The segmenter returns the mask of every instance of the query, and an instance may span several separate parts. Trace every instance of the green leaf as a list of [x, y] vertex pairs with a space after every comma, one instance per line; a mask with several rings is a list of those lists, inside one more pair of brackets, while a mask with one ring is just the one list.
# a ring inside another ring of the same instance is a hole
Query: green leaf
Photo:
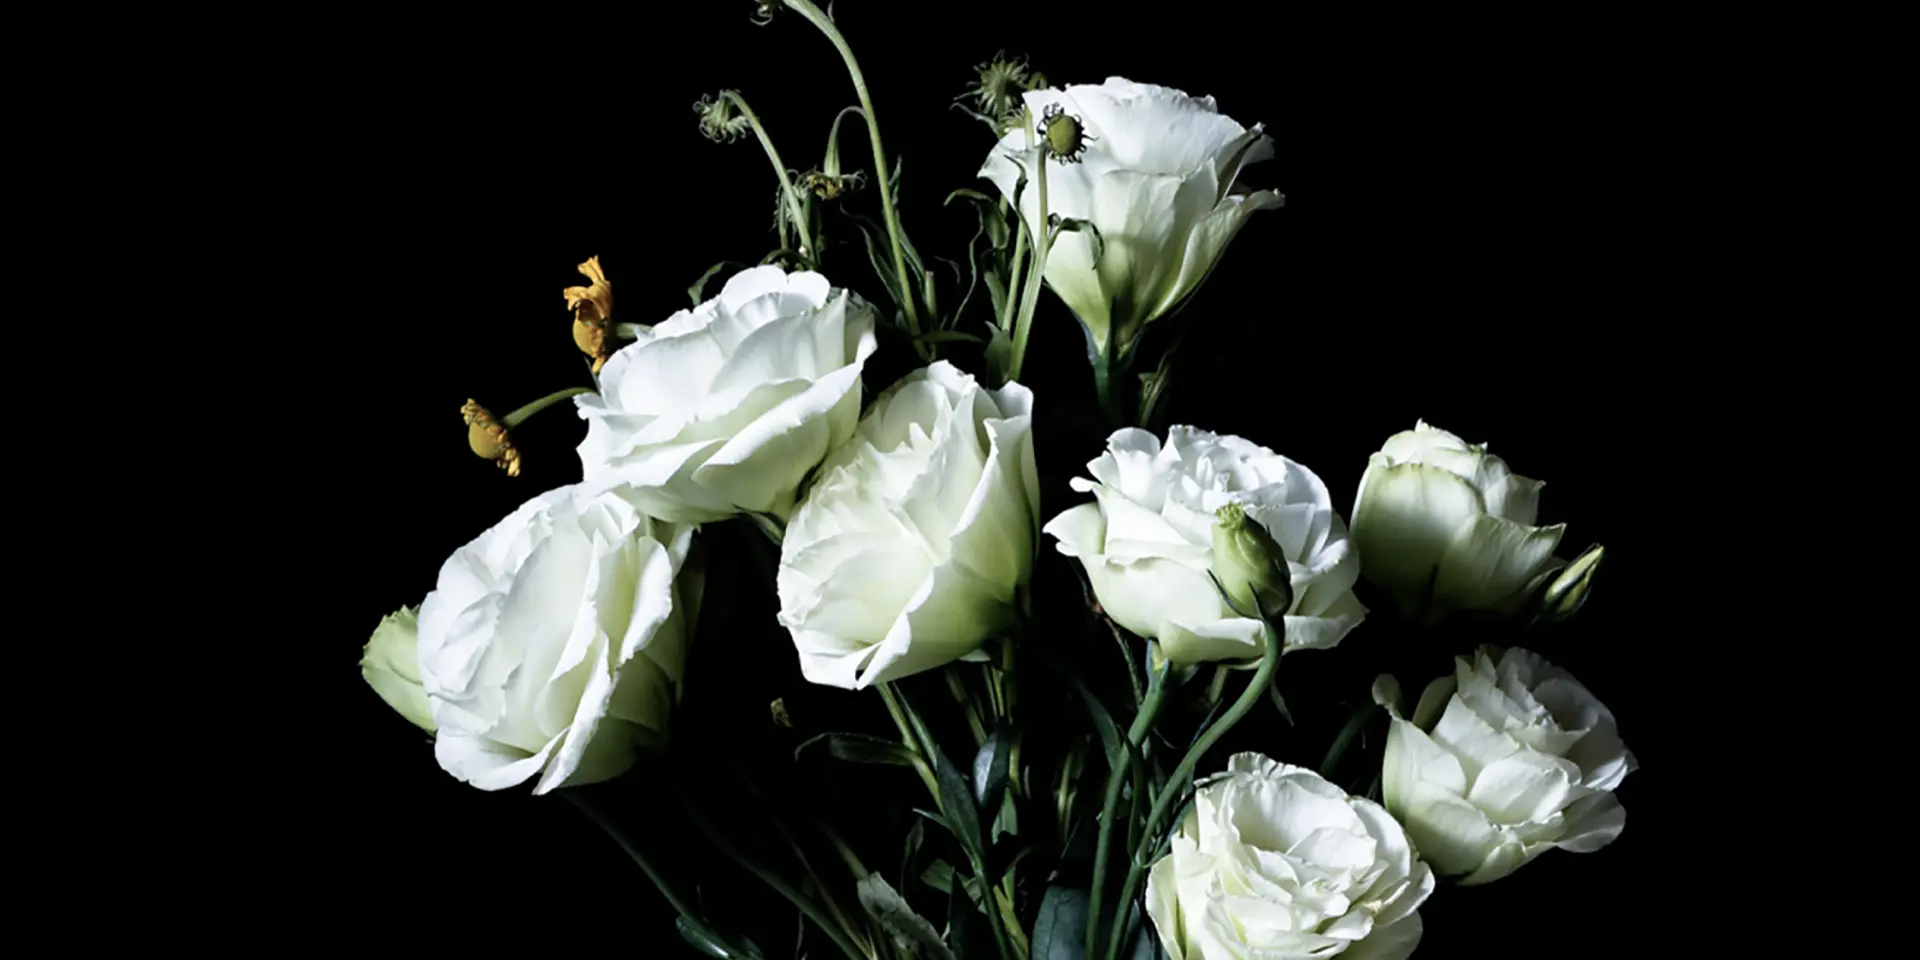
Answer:
[[944, 860], [935, 860], [922, 871], [920, 879], [935, 889], [947, 893], [956, 887], [954, 868]]
[[1031, 944], [1030, 960], [1083, 960], [1086, 950], [1087, 925], [1090, 899], [1088, 891], [1056, 885], [1047, 888], [1035, 923]]
[[976, 957], [975, 944], [981, 944], [981, 953], [992, 953], [990, 932], [986, 929], [984, 916], [973, 898], [963, 886], [950, 883], [948, 906], [948, 927], [947, 940], [948, 946], [956, 957]]
[[741, 956], [714, 939], [705, 931], [685, 917], [676, 917], [676, 926], [681, 938], [705, 956], [729, 960]]
[[983, 357], [994, 381], [1005, 383], [1006, 374], [1011, 362], [1013, 345], [1010, 335], [998, 324], [991, 321], [987, 324], [991, 332]]
[[858, 898], [866, 912], [887, 931], [901, 949], [925, 960], [956, 960], [931, 923], [914, 911], [910, 904], [877, 873], [870, 873], [855, 886]]
[[940, 749], [928, 750], [934, 760], [940, 807], [947, 824], [971, 859], [984, 863], [986, 849], [980, 819], [968, 780]]
[[959, 342], [982, 343], [987, 342], [979, 336], [961, 331], [949, 330], [937, 330], [924, 333], [914, 339], [925, 342]]
[[906, 303], [901, 293], [889, 254], [882, 253], [889, 243], [871, 221], [864, 218], [855, 218], [863, 237], [871, 266], [896, 307]]
[[711, 266], [687, 289], [693, 306], [697, 307], [704, 299], [704, 290], [706, 286], [716, 275], [729, 266], [741, 266], [730, 261], [721, 261]]
[[917, 818], [908, 832], [905, 840], [900, 872], [901, 884], [905, 886], [908, 878], [912, 875], [913, 864], [924, 842], [925, 830], [925, 821]]
[[1005, 797], [1009, 774], [1010, 745], [1013, 734], [1004, 723], [998, 725], [985, 744], [981, 746], [974, 757], [972, 775], [973, 797], [980, 811], [992, 813], [997, 821]]
[[828, 732], [810, 738], [797, 746], [794, 753], [796, 759], [811, 745], [824, 741], [830, 754], [838, 759], [854, 763], [905, 766], [914, 766], [914, 758], [910, 750], [899, 743], [863, 734]]

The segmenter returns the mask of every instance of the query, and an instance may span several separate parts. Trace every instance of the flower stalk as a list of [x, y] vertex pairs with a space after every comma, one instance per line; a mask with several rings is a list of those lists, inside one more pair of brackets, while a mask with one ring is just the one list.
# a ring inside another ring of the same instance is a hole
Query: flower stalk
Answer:
[[818, 252], [813, 240], [801, 194], [794, 184], [790, 173], [769, 135], [749, 105], [737, 91], [723, 89], [718, 96], [737, 108], [755, 135], [769, 159], [779, 179], [788, 208], [788, 218], [800, 235], [799, 253], [810, 261], [817, 257]]
[[1162, 840], [1161, 825], [1171, 808], [1193, 782], [1195, 768], [1206, 753], [1253, 709], [1270, 685], [1282, 653], [1282, 632], [1269, 623], [1263, 624], [1264, 656], [1250, 683], [1230, 708], [1196, 740], [1159, 793], [1145, 822], [1140, 844], [1133, 852], [1126, 880], [1123, 885], [1106, 954], [1107, 960], [1118, 960], [1129, 922], [1129, 907], [1137, 894], [1145, 873]]
[[1022, 295], [1022, 302], [1012, 330], [1013, 344], [1007, 379], [1017, 382], [1020, 375], [1041, 288], [1044, 284], [1045, 265], [1050, 251], [1053, 231], [1049, 219], [1047, 164], [1051, 149], [1044, 139], [1036, 145], [1036, 182], [1039, 229], [1035, 233], [1032, 273], [1027, 279]]
[[[1134, 766], [1130, 756], [1118, 759], [1127, 762], [1125, 769], [1117, 763], [1110, 772], [1099, 824], [1099, 831], [1089, 898], [1086, 950], [1087, 960], [1094, 960], [1098, 954], [1100, 924], [1112, 843], [1112, 833], [1124, 787], [1128, 780], [1122, 770], [1132, 770]], [[1170, 665], [1163, 664], [1162, 668], [1153, 671], [1149, 680], [1149, 688], [1127, 735], [1130, 753], [1138, 750], [1145, 741], [1157, 718], [1165, 693], [1164, 679]], [[1145, 798], [1137, 791], [1133, 803], [1138, 804]]]
[[902, 230], [896, 210], [886, 153], [868, 89], [854, 53], [829, 16], [809, 0], [785, 0], [785, 6], [801, 15], [822, 32], [841, 55], [856, 91], [869, 134], [875, 167], [875, 176], [879, 181], [883, 215], [889, 234], [897, 282], [902, 294], [902, 305], [910, 333], [917, 337], [922, 330], [906, 264]]

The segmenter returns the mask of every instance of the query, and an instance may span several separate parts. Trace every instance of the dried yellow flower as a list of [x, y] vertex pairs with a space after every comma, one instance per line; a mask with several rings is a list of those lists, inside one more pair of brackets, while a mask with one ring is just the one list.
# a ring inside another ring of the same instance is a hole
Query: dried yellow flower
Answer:
[[611, 286], [600, 266], [598, 257], [594, 256], [578, 266], [577, 270], [591, 281], [591, 286], [566, 288], [563, 293], [574, 316], [573, 332], [576, 345], [593, 360], [592, 370], [596, 375], [610, 356], [608, 339], [609, 323], [612, 313], [612, 295]]

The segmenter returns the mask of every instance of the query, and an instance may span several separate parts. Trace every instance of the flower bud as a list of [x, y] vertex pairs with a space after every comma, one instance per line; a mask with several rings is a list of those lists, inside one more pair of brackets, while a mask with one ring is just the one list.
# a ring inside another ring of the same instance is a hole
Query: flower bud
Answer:
[[469, 444], [474, 453], [484, 459], [495, 461], [511, 476], [518, 476], [520, 471], [520, 456], [510, 439], [506, 427], [496, 421], [488, 411], [470, 398], [463, 406], [461, 411], [464, 421], [469, 427]]
[[1230, 502], [1216, 510], [1216, 523], [1212, 532], [1212, 571], [1226, 600], [1242, 614], [1272, 621], [1282, 616], [1292, 603], [1291, 580], [1284, 553], [1264, 526], [1247, 516], [1244, 508], [1239, 502]]
[[1540, 618], [1551, 622], [1568, 619], [1578, 612], [1585, 602], [1604, 555], [1604, 546], [1595, 543], [1563, 568], [1546, 575], [1543, 588], [1537, 595], [1536, 613]]
[[612, 312], [611, 286], [594, 255], [576, 269], [592, 283], [587, 287], [568, 287], [562, 293], [574, 315], [573, 332], [575, 343], [592, 361], [592, 372], [598, 374], [610, 355], [608, 338], [609, 322]]
[[417, 647], [417, 608], [404, 607], [382, 620], [364, 649], [361, 665], [363, 677], [380, 697], [405, 719], [429, 733], [437, 729], [420, 677]]

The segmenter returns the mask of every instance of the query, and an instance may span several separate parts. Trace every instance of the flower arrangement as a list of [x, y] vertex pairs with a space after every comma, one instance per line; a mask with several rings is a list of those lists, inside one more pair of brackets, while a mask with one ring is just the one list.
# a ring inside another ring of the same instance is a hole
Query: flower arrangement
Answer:
[[[699, 132], [718, 142], [756, 141], [776, 172], [775, 248], [761, 264], [699, 278], [687, 310], [643, 323], [616, 312], [615, 278], [591, 257], [563, 298], [593, 386], [564, 390], [500, 417], [472, 400], [462, 410], [472, 450], [517, 479], [523, 458], [513, 431], [541, 410], [573, 408], [586, 425], [579, 482], [540, 493], [451, 554], [423, 599], [381, 620], [363, 649], [362, 677], [400, 716], [429, 735], [436, 764], [472, 787], [566, 797], [602, 824], [679, 914], [678, 934], [708, 957], [772, 958], [767, 938], [794, 926], [806, 955], [863, 958], [1398, 958], [1414, 953], [1439, 886], [1502, 880], [1547, 851], [1593, 852], [1620, 836], [1625, 814], [1614, 792], [1636, 765], [1609, 710], [1569, 673], [1518, 642], [1577, 615], [1589, 596], [1605, 551], [1562, 552], [1564, 525], [1538, 524], [1540, 484], [1479, 445], [1424, 422], [1384, 440], [1349, 501], [1302, 464], [1252, 439], [1156, 422], [1177, 357], [1163, 337], [1241, 230], [1284, 198], [1241, 182], [1274, 144], [1205, 97], [1123, 79], [1056, 87], [1022, 60], [987, 62], [962, 107], [992, 130], [974, 188], [948, 195], [976, 208], [979, 228], [957, 281], [915, 248], [898, 215], [898, 178], [856, 58], [828, 10], [809, 0], [757, 0], [756, 21], [818, 32], [843, 59], [858, 101], [836, 117], [818, 167], [792, 171], [743, 95], [726, 90], [696, 103]], [[852, 731], [785, 702], [733, 705], [788, 733], [780, 756], [747, 745], [688, 709], [713, 632], [725, 630], [730, 656], [791, 657], [805, 683], [879, 719], [883, 733]], [[1049, 399], [1020, 379], [1042, 304], [1079, 323], [1101, 423], [1074, 424], [1105, 446], [1062, 490], [1043, 485]], [[746, 883], [791, 907], [775, 919], [691, 892], [610, 790], [639, 780], [678, 798], [670, 820], [720, 850]], [[1258, 728], [1295, 725], [1280, 674], [1308, 675], [1359, 646], [1370, 667], [1333, 735], [1298, 757]], [[772, 591], [773, 617], [733, 617], [741, 577]], [[708, 799], [744, 794], [763, 822], [718, 821]], [[869, 170], [841, 162], [855, 131], [868, 133]], [[906, 374], [870, 384], [885, 356], [905, 357]], [[1417, 700], [1382, 665], [1420, 670]], [[876, 196], [879, 220], [852, 212]]]

